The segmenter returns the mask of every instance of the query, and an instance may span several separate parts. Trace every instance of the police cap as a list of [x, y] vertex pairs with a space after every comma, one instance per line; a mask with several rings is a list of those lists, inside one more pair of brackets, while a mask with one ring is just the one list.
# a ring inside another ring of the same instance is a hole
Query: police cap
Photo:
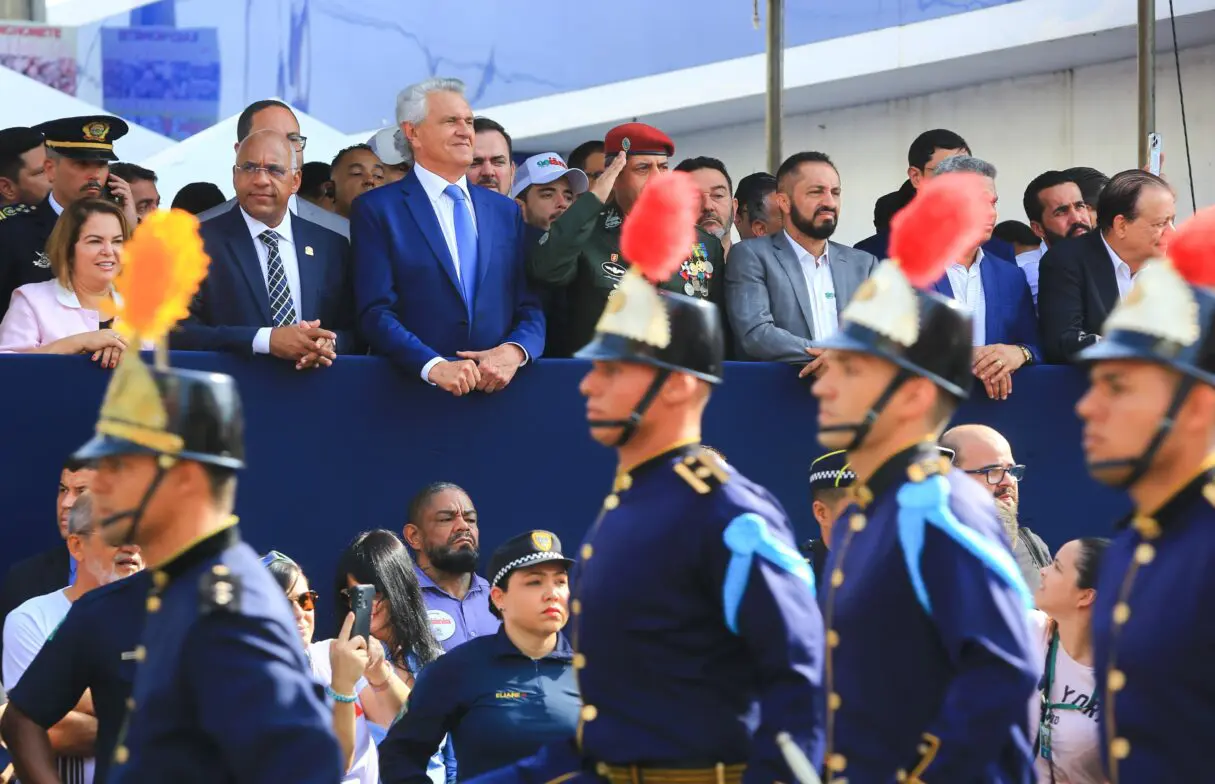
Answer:
[[544, 530], [532, 530], [509, 539], [497, 548], [491, 557], [488, 574], [491, 587], [504, 587], [510, 575], [514, 570], [554, 561], [564, 563], [568, 568], [574, 561], [563, 554], [560, 540], [555, 533]]
[[675, 146], [670, 137], [657, 128], [643, 123], [633, 122], [616, 126], [607, 133], [604, 143], [605, 147], [604, 152], [606, 156], [611, 157], [622, 152], [632, 155], [658, 155], [670, 157], [674, 154]]
[[822, 490], [846, 488], [850, 486], [856, 478], [856, 474], [848, 464], [847, 453], [843, 450], [837, 450], [820, 456], [812, 462], [810, 468], [809, 483], [812, 494]]
[[25, 127], [11, 127], [0, 130], [0, 166], [37, 147], [44, 143], [44, 136], [39, 131]]
[[95, 161], [118, 161], [119, 157], [114, 153], [113, 142], [129, 133], [129, 125], [120, 118], [106, 115], [65, 117], [36, 125], [34, 129], [44, 134], [47, 147], [62, 156], [78, 160]]

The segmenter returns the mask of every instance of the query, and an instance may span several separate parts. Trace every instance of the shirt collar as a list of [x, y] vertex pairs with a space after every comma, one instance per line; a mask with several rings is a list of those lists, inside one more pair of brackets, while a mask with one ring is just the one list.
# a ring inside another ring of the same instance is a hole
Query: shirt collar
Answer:
[[[520, 657], [527, 658], [515, 645], [506, 634], [506, 624], [501, 623], [495, 635], [495, 653], [497, 657], [506, 658]], [[558, 632], [558, 641], [554, 649], [541, 660], [548, 660], [571, 661], [573, 657], [572, 646], [567, 638], [562, 632]]]
[[59, 204], [52, 193], [48, 193], [48, 200], [50, 206], [57, 216], [63, 213], [64, 207]]
[[[436, 584], [422, 568], [415, 561], [414, 565], [415, 571], [420, 587], [425, 590], [432, 590], [452, 599], [454, 601], [460, 601]], [[488, 581], [478, 574], [473, 573], [468, 595], [488, 590], [489, 586]]]
[[278, 234], [281, 240], [293, 244], [292, 214], [289, 210], [279, 225], [273, 229], [249, 215], [243, 208], [238, 206], [253, 239], [257, 240], [264, 231], [272, 230]]
[[951, 265], [951, 268], [957, 268], [969, 275], [971, 271], [978, 270], [985, 256], [984, 250], [980, 247], [977, 252], [974, 263], [968, 268], [963, 265], [959, 262], [956, 262]]
[[1101, 233], [1101, 238], [1104, 246], [1107, 251], [1116, 271], [1121, 267], [1126, 266], [1128, 273], [1130, 270], [1129, 264], [1123, 260], [1119, 256], [1110, 245], [1106, 239], [1103, 233]]
[[[819, 266], [819, 258], [813, 257], [810, 251], [809, 251], [794, 240], [787, 230], [783, 231], [786, 239], [794, 251], [799, 262], [808, 258], [814, 261], [816, 267]], [[829, 254], [830, 242], [824, 243], [824, 252], [821, 258], [823, 264], [829, 265]]]
[[288, 208], [290, 213], [294, 215], [298, 215], [298, 194], [291, 194], [288, 201]]
[[[80, 302], [77, 294], [71, 289], [65, 287], [57, 280], [53, 280], [56, 299], [63, 306], [75, 309], [80, 309], [83, 307]], [[122, 302], [122, 298], [118, 292], [112, 290], [111, 295], [116, 306], [121, 306]]]
[[[418, 179], [431, 201], [436, 201], [452, 183], [416, 163], [413, 169]], [[466, 176], [462, 175], [455, 183], [465, 194], [466, 199], [471, 199]]]

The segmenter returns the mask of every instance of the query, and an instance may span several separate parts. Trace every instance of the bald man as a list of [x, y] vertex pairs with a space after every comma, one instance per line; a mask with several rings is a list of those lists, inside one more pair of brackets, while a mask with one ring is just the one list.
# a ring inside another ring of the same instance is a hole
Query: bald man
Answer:
[[[239, 206], [203, 222], [201, 233], [212, 265], [191, 307], [191, 316], [171, 338], [175, 349], [269, 355], [291, 363], [300, 371], [329, 367], [340, 353], [362, 353], [355, 335], [349, 243], [342, 235], [289, 212], [289, 198], [299, 190], [301, 179], [299, 156], [295, 146], [280, 131], [264, 130], [251, 133], [239, 144], [232, 178]], [[247, 269], [261, 269], [261, 286], [249, 286]]]
[[1010, 444], [1004, 436], [994, 429], [985, 425], [969, 424], [954, 427], [944, 433], [940, 440], [940, 446], [954, 451], [953, 464], [990, 492], [996, 502], [998, 515], [1008, 534], [1012, 549], [1025, 580], [1033, 592], [1041, 582], [1040, 570], [1052, 561], [1050, 551], [1040, 537], [1027, 528], [1018, 524], [1019, 482], [1024, 476], [1025, 466], [1015, 463]]

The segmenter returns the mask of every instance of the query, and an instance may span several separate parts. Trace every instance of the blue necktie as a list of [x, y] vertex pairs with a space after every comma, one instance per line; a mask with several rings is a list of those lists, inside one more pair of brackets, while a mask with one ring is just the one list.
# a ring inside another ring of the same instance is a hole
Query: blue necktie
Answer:
[[477, 241], [476, 231], [464, 191], [454, 184], [446, 186], [444, 193], [454, 201], [454, 222], [459, 262], [459, 275], [470, 316], [473, 311], [478, 264]]

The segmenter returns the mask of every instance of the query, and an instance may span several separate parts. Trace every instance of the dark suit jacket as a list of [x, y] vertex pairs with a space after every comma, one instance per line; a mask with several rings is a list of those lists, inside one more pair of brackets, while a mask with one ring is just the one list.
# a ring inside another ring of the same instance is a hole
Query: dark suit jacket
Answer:
[[[986, 344], [1024, 345], [1032, 354], [1035, 362], [1042, 363], [1042, 355], [1039, 349], [1037, 323], [1032, 296], [1024, 272], [1013, 262], [986, 252], [979, 268], [984, 293], [985, 319], [984, 323]], [[945, 296], [954, 298], [954, 291], [946, 273], [934, 285], [935, 290]]]
[[351, 217], [358, 324], [373, 353], [389, 357], [393, 362], [416, 375], [434, 357], [454, 358], [458, 350], [487, 350], [510, 341], [523, 347], [532, 361], [542, 356], [545, 342], [545, 321], [541, 306], [526, 280], [524, 224], [517, 203], [485, 188], [469, 186], [477, 226], [478, 254], [476, 297], [470, 313], [434, 208], [414, 170], [399, 182], [369, 191], [355, 200]]
[[1038, 312], [1041, 341], [1046, 363], [1068, 363], [1078, 351], [1097, 342], [1105, 321], [1120, 298], [1113, 263], [1103, 241], [1100, 231], [1093, 232], [1057, 243], [1042, 257], [1039, 268]]
[[56, 546], [19, 562], [11, 566], [0, 589], [0, 629], [8, 614], [28, 599], [49, 593], [68, 586], [70, 578], [70, 556], [65, 543], [61, 543]]
[[[879, 261], [887, 258], [890, 233], [886, 231], [877, 233], [854, 244], [853, 248], [870, 253], [876, 257]], [[993, 237], [982, 245], [985, 254], [992, 255], [1005, 259], [1014, 259], [1016, 254], [1012, 244], [1000, 239]]]
[[[208, 274], [190, 308], [190, 316], [172, 336], [172, 349], [216, 351], [250, 354], [257, 329], [273, 325], [267, 288], [253, 239], [240, 209], [236, 207], [202, 223], [201, 234], [211, 262]], [[296, 293], [297, 317], [301, 320], [321, 320], [321, 327], [337, 333], [336, 349], [338, 353], [362, 353], [355, 331], [349, 243], [342, 236], [288, 212], [299, 269], [301, 291]]]

